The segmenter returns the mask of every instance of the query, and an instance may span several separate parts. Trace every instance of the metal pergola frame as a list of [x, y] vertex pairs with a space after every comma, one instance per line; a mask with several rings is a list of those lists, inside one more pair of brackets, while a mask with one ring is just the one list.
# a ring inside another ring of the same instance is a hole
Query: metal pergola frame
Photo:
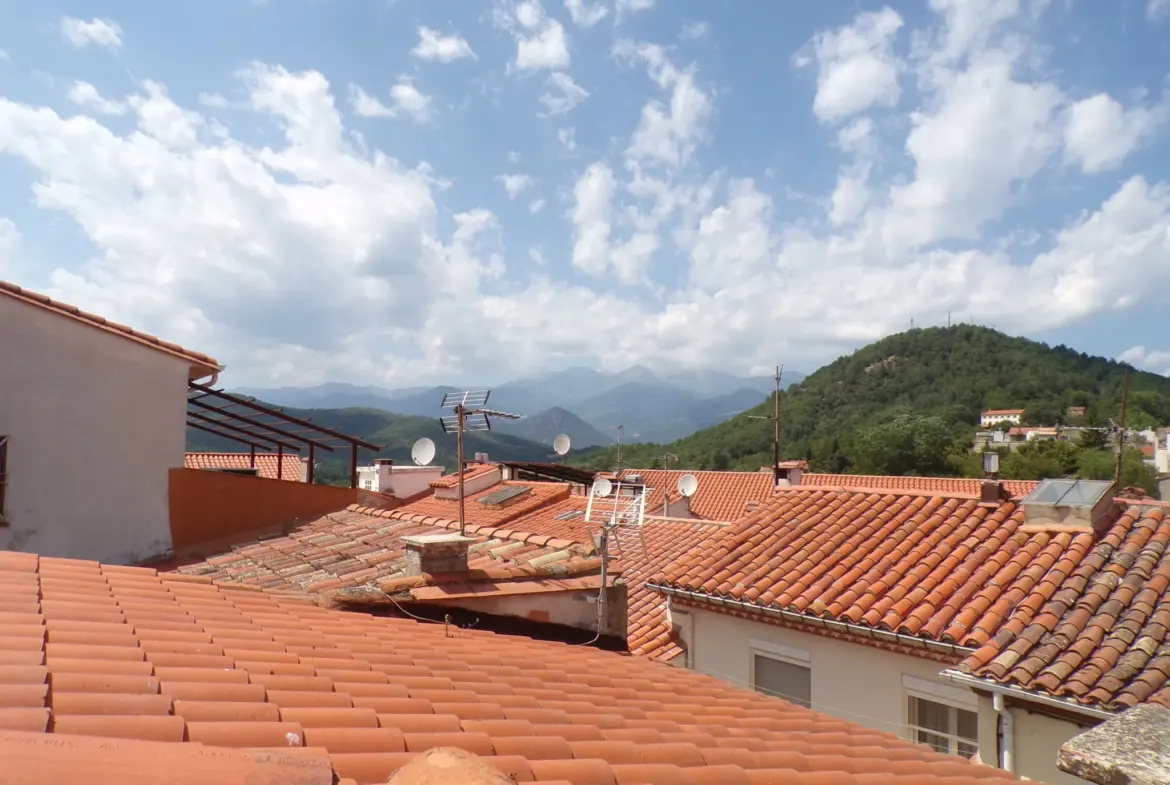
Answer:
[[351, 487], [357, 488], [358, 449], [362, 448], [376, 452], [382, 450], [380, 446], [297, 417], [271, 406], [193, 381], [188, 382], [187, 427], [250, 446], [250, 465], [254, 468], [256, 451], [271, 453], [275, 450], [283, 474], [283, 455], [285, 451], [299, 454], [302, 448], [308, 448], [308, 483], [314, 482], [316, 450], [331, 452], [349, 447]]

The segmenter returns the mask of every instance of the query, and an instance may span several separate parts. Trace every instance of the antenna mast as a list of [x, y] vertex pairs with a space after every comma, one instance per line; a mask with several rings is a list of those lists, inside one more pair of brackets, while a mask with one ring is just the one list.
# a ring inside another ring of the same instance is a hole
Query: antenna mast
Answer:
[[759, 419], [772, 420], [774, 424], [773, 467], [774, 483], [779, 484], [781, 478], [779, 465], [780, 461], [781, 426], [781, 384], [783, 364], [776, 367], [774, 395], [774, 412], [772, 416], [748, 415], [750, 419]]
[[614, 426], [618, 432], [617, 457], [617, 464], [615, 472], [619, 474], [622, 470], [622, 449], [624, 425], [621, 424]]
[[439, 417], [444, 433], [456, 432], [457, 436], [458, 486], [458, 519], [460, 535], [465, 535], [464, 436], [465, 431], [491, 430], [491, 416], [510, 420], [519, 419], [520, 415], [484, 408], [490, 395], [490, 390], [467, 391], [444, 394], [440, 408], [453, 410], [455, 414]]
[[1120, 492], [1121, 488], [1122, 469], [1126, 435], [1126, 426], [1127, 404], [1129, 384], [1129, 370], [1127, 366], [1124, 371], [1123, 394], [1120, 415], [1120, 421], [1114, 485], [1114, 493]]

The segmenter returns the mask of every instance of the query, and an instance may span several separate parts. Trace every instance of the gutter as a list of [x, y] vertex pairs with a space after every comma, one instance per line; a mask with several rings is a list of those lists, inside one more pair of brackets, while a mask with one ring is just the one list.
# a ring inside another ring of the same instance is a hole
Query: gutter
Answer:
[[727, 598], [721, 598], [653, 583], [648, 581], [645, 586], [671, 597], [676, 597], [708, 605], [730, 607], [761, 615], [769, 615], [836, 632], [846, 632], [887, 643], [897, 643], [934, 652], [965, 656], [973, 653], [976, 649], [893, 632], [877, 630], [873, 628], [848, 622], [826, 619], [793, 611], [767, 607]]
[[1037, 693], [971, 676], [947, 668], [940, 674], [953, 683], [970, 689], [987, 691], [995, 695], [1015, 698], [1020, 701], [1064, 710], [1097, 720], [1109, 720], [1117, 715], [1113, 712], [1082, 705], [1071, 700]]

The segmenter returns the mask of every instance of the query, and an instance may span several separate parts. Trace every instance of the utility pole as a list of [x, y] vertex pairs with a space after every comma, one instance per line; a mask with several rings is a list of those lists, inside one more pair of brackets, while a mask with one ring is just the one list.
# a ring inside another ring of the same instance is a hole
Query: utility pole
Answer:
[[766, 416], [748, 415], [748, 418], [772, 420], [774, 424], [773, 467], [774, 481], [778, 484], [781, 478], [779, 465], [780, 461], [781, 426], [781, 385], [783, 365], [776, 367], [774, 398], [774, 412], [772, 416]]
[[1129, 382], [1129, 370], [1127, 366], [1124, 371], [1123, 393], [1120, 417], [1120, 426], [1118, 440], [1114, 486], [1114, 493], [1120, 492], [1121, 488], [1122, 468], [1125, 445], [1126, 433], [1126, 423], [1127, 405]]

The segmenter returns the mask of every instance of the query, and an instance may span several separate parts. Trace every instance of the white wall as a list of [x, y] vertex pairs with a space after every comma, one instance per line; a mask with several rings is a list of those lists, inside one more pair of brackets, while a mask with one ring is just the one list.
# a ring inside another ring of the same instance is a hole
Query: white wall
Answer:
[[6, 526], [0, 527], [0, 549], [27, 551], [43, 555], [91, 559], [124, 564], [166, 552], [170, 547], [168, 496], [168, 468], [184, 466], [187, 363], [132, 341], [6, 297], [0, 297], [0, 434], [9, 435]]
[[[1081, 725], [1008, 704], [1007, 710], [1012, 717], [1013, 733], [1012, 755], [1014, 774], [1023, 779], [1036, 780], [1053, 785], [1086, 785], [1084, 780], [1060, 771], [1056, 764], [1060, 747], [1073, 737], [1088, 730], [1091, 725]], [[994, 739], [997, 726], [996, 714], [990, 698], [979, 696], [980, 733]], [[986, 747], [988, 756], [994, 758], [993, 740]]]
[[807, 653], [811, 676], [812, 709], [878, 730], [912, 738], [908, 729], [908, 702], [904, 676], [930, 683], [946, 694], [955, 692], [971, 703], [970, 710], [977, 710], [974, 693], [954, 685], [939, 675], [946, 665], [934, 661], [734, 617], [718, 612], [686, 607], [690, 620], [680, 622], [680, 632], [688, 643], [688, 658], [693, 669], [750, 688], [753, 641], [772, 646], [785, 646]]

